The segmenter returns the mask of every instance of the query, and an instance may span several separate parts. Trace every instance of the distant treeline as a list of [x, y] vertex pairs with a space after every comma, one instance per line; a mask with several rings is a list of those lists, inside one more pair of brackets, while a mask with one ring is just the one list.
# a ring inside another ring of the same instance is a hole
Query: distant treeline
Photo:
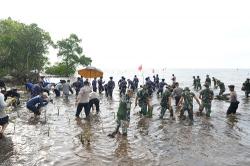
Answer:
[[[83, 55], [83, 51], [80, 45], [81, 41], [75, 34], [71, 34], [68, 38], [55, 42], [53, 42], [51, 38], [49, 33], [38, 27], [38, 25], [33, 23], [29, 25], [8, 18], [0, 21], [0, 78], [6, 75], [10, 75], [20, 82], [24, 82], [27, 78], [36, 77], [41, 71], [45, 71], [45, 73], [54, 75], [63, 76], [70, 76], [74, 74], [76, 70], [77, 65], [81, 65], [86, 66], [92, 62], [91, 58], [87, 57]], [[57, 56], [61, 57], [61, 61], [52, 66], [50, 66], [48, 54], [49, 52], [49, 48], [57, 49], [58, 51]]]

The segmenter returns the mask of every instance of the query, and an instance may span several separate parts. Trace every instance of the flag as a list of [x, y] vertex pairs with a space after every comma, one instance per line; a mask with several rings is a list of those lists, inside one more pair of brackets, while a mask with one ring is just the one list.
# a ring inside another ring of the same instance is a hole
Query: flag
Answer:
[[139, 72], [140, 71], [142, 70], [142, 66], [141, 64], [138, 68]]

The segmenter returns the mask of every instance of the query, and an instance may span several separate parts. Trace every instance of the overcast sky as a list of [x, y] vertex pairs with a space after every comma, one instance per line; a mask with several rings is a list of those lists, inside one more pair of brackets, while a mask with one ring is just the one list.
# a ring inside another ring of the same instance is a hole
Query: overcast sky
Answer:
[[[85, 55], [91, 57], [93, 61], [92, 65], [101, 68], [110, 69], [137, 69], [140, 64], [145, 68], [235, 68], [250, 68], [250, 1], [233, 0], [126, 0], [122, 1], [118, 0], [3, 0], [0, 6], [0, 18], [4, 19], [8, 17], [28, 24], [33, 23], [37, 23], [40, 27], [49, 32], [54, 41], [68, 37], [70, 33], [76, 33], [82, 40], [82, 45]], [[51, 52], [49, 56], [53, 62], [57, 61], [56, 52]]]

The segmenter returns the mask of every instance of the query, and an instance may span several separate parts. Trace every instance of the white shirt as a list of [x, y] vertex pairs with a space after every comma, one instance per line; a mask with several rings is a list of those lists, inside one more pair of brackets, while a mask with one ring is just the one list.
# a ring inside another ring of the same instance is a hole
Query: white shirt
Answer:
[[3, 118], [7, 116], [4, 110], [4, 109], [7, 105], [5, 101], [4, 100], [4, 96], [1, 92], [0, 95], [0, 118]]
[[89, 94], [91, 93], [92, 89], [90, 86], [86, 86], [85, 84], [85, 86], [81, 88], [77, 98], [78, 99], [78, 103], [88, 103], [89, 101]]
[[89, 95], [89, 99], [91, 100], [92, 99], [99, 99], [99, 96], [97, 92], [91, 92]]
[[231, 91], [233, 92], [230, 92], [230, 102], [236, 102], [237, 100], [237, 95], [235, 91]]

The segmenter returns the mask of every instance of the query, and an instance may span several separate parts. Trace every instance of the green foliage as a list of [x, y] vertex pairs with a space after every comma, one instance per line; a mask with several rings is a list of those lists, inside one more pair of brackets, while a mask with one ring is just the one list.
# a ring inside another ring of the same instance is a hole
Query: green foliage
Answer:
[[45, 56], [48, 52], [50, 46], [58, 49], [58, 56], [62, 58], [62, 62], [55, 65], [51, 67], [46, 67], [46, 73], [54, 75], [69, 76], [74, 74], [78, 65], [88, 66], [92, 62], [91, 58], [85, 56], [81, 47], [80, 46], [81, 40], [75, 34], [71, 34], [70, 37], [57, 42], [55, 46], [48, 32], [46, 32], [35, 24], [26, 25], [10, 18], [4, 20], [0, 20], [0, 76], [10, 74], [18, 79], [22, 78], [24, 80], [35, 73], [37, 74], [43, 70], [45, 65], [49, 64], [48, 57]]
[[61, 57], [62, 57], [62, 63], [66, 65], [66, 69], [65, 76], [69, 76], [75, 73], [71, 73], [71, 71], [73, 68], [75, 72], [77, 65], [80, 65], [78, 64], [85, 66], [89, 65], [92, 61], [91, 58], [87, 57], [82, 54], [83, 51], [79, 44], [81, 43], [81, 39], [78, 38], [77, 35], [73, 34], [71, 34], [70, 37], [57, 42], [57, 48], [59, 49], [58, 56]]
[[10, 18], [4, 20], [0, 20], [0, 67], [1, 65], [0, 72], [3, 75], [10, 74], [18, 78], [27, 78], [32, 71], [40, 72], [48, 61], [48, 57], [44, 55], [48, 53], [49, 46], [53, 45], [53, 43], [48, 32], [46, 32], [35, 24], [28, 25], [15, 21]]
[[65, 73], [67, 72], [70, 74], [68, 75], [73, 75], [75, 72], [75, 68], [71, 67], [67, 68], [66, 64], [64, 63], [59, 63], [50, 67], [47, 67], [45, 71], [46, 74], [61, 76], [65, 76]]

